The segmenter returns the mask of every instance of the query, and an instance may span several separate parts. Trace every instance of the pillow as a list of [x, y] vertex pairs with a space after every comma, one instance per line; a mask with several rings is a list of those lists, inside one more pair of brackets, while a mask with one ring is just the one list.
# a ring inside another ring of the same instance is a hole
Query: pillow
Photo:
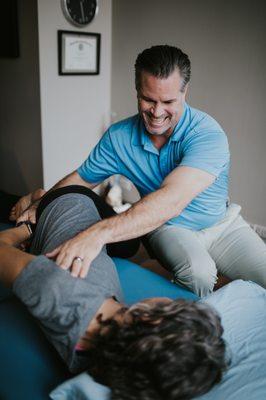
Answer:
[[51, 392], [50, 396], [52, 400], [100, 400], [110, 400], [110, 389], [96, 382], [87, 373], [83, 373], [71, 379], [62, 384], [53, 391]]
[[[204, 395], [196, 398], [199, 400], [261, 400], [265, 398], [266, 388], [266, 320], [265, 316], [266, 312], [266, 290], [254, 283], [239, 280], [231, 283], [209, 296], [201, 300], [213, 306], [221, 315], [224, 328], [224, 337], [227, 343], [229, 353], [231, 357], [231, 365], [229, 369], [225, 374], [221, 383], [215, 386], [211, 391]], [[51, 393], [52, 400], [72, 400], [73, 398], [83, 400], [110, 400], [110, 391], [105, 387], [97, 383], [87, 374], [82, 374], [75, 378], [66, 382], [60, 386]]]
[[220, 313], [224, 330], [224, 337], [228, 345], [229, 351], [231, 355], [231, 365], [220, 384], [216, 385], [210, 392], [198, 398], [198, 400], [261, 400], [266, 398], [266, 290], [252, 282], [238, 280], [229, 284], [206, 298], [202, 300], [212, 306]]

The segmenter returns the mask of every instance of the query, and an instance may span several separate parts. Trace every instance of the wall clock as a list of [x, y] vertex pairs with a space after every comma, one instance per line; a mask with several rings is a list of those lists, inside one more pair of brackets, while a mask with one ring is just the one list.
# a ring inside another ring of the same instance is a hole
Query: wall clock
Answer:
[[94, 18], [97, 14], [98, 10], [98, 0], [61, 0], [61, 4], [63, 12], [67, 20], [74, 25], [78, 27], [83, 27], [89, 24]]

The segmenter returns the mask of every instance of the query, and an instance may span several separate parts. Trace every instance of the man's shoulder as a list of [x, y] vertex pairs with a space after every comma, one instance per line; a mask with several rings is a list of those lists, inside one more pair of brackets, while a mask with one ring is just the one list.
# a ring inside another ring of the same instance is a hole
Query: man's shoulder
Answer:
[[140, 125], [140, 120], [138, 115], [134, 115], [134, 116], [127, 118], [112, 124], [104, 134], [100, 141], [98, 145], [109, 152], [119, 155], [124, 158], [126, 152], [130, 152], [132, 148], [132, 143], [139, 139], [137, 139]]
[[115, 135], [119, 134], [123, 135], [130, 134], [133, 133], [131, 132], [137, 129], [139, 122], [139, 115], [137, 114], [124, 119], [119, 121], [111, 125], [109, 129], [110, 135]]
[[188, 106], [189, 123], [190, 127], [190, 131], [194, 131], [199, 133], [202, 132], [219, 132], [224, 133], [223, 129], [222, 128], [218, 122], [211, 116], [207, 113], [201, 110]]

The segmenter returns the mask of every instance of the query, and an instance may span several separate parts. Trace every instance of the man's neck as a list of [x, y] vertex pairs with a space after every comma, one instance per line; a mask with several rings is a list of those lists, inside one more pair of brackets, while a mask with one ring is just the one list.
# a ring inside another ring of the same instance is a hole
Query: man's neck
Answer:
[[148, 133], [149, 137], [151, 140], [154, 146], [159, 150], [168, 142], [170, 136], [160, 135], [156, 136]]

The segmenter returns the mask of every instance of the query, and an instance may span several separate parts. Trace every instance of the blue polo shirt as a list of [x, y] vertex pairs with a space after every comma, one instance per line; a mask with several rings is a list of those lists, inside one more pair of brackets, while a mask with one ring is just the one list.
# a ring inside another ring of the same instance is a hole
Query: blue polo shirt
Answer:
[[206, 171], [216, 177], [214, 183], [192, 200], [179, 216], [168, 221], [168, 224], [178, 225], [193, 230], [200, 230], [212, 226], [224, 217], [226, 209], [226, 203], [228, 195], [228, 180], [229, 160], [230, 156], [227, 138], [219, 124], [207, 114], [193, 108], [186, 104], [182, 116], [167, 143], [159, 150], [155, 147], [147, 134], [141, 117], [137, 115], [114, 124], [107, 130], [99, 142], [78, 170], [79, 175], [86, 181], [93, 183], [98, 183], [115, 174], [121, 174], [134, 183], [142, 197], [159, 189], [165, 177], [175, 168], [181, 166], [188, 166]]

